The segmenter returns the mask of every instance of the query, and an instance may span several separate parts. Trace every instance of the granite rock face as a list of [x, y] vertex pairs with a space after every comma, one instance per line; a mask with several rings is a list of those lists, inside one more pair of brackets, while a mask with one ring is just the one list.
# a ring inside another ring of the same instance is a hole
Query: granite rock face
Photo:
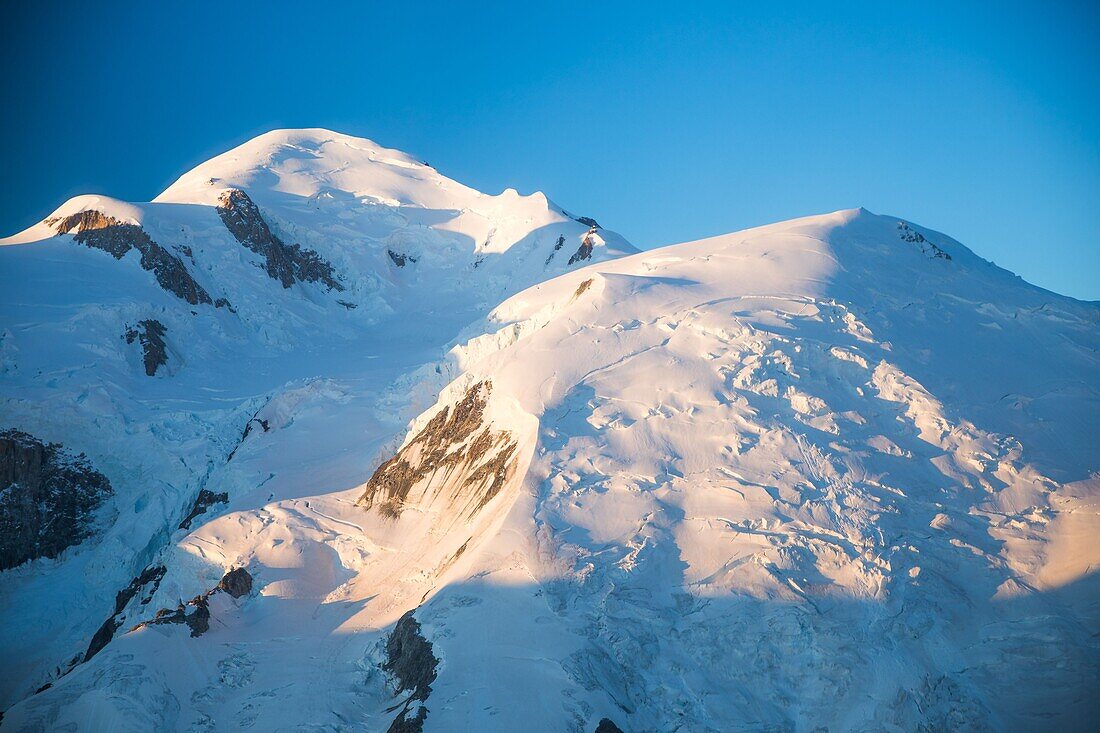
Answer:
[[427, 699], [431, 691], [431, 684], [436, 678], [436, 669], [439, 661], [434, 655], [431, 643], [422, 635], [420, 625], [410, 610], [400, 618], [388, 638], [386, 648], [387, 660], [383, 666], [385, 670], [395, 677], [398, 682], [398, 692], [411, 692], [411, 699], [423, 701]]
[[516, 469], [518, 444], [510, 432], [494, 430], [483, 418], [492, 384], [486, 381], [471, 386], [461, 400], [440, 410], [408, 444], [377, 468], [368, 481], [358, 502], [368, 509], [377, 508], [385, 517], [398, 519], [409, 497], [418, 491], [427, 492], [451, 485], [450, 497], [451, 507], [472, 517], [504, 488]]
[[258, 207], [244, 191], [237, 189], [230, 189], [221, 194], [217, 211], [224, 225], [239, 243], [265, 259], [263, 268], [269, 277], [280, 282], [284, 288], [289, 288], [296, 282], [322, 282], [329, 290], [343, 291], [344, 287], [337, 278], [333, 266], [316, 253], [297, 244], [287, 245], [271, 232]]
[[253, 585], [253, 581], [251, 575], [243, 568], [235, 568], [224, 575], [216, 588], [227, 593], [232, 597], [238, 599], [251, 593]]
[[57, 444], [45, 443], [26, 433], [16, 430], [0, 430], [0, 570], [15, 567], [28, 560], [42, 557], [53, 558], [69, 547], [78, 544], [92, 534], [93, 513], [113, 491], [107, 478], [93, 468], [83, 454], [74, 456]]
[[[436, 679], [439, 660], [435, 657], [431, 643], [423, 636], [420, 625], [413, 615], [413, 611], [408, 611], [396, 624], [387, 641], [386, 648], [387, 660], [382, 666], [397, 682], [397, 694], [409, 693], [401, 710], [389, 727], [387, 733], [421, 733], [428, 712], [424, 704], [431, 692], [431, 685]], [[415, 714], [409, 715], [414, 703], [418, 703]]]
[[594, 248], [592, 237], [596, 232], [596, 228], [594, 225], [584, 237], [581, 244], [576, 252], [568, 259], [568, 264], [572, 265], [585, 260], [591, 260]]
[[161, 287], [192, 305], [213, 304], [211, 296], [194, 279], [181, 259], [158, 244], [138, 225], [119, 221], [96, 210], [85, 210], [67, 217], [47, 220], [47, 224], [54, 226], [60, 234], [72, 234], [77, 243], [107, 252], [117, 259], [121, 259], [130, 251], [136, 249], [140, 254], [140, 263], [143, 269], [152, 272]]

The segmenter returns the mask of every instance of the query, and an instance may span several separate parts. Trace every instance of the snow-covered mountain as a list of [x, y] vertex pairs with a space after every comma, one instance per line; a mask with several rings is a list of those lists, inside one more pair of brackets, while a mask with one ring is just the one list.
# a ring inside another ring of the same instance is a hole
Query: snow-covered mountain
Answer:
[[730, 731], [1087, 729], [1097, 710], [1100, 450], [1100, 308], [1032, 287], [939, 233], [863, 210], [837, 212], [637, 254], [623, 239], [534, 195], [480, 195], [399, 152], [324, 130], [268, 133], [189, 172], [149, 205], [82, 196], [1, 247], [0, 474], [10, 498], [34, 488], [38, 503], [0, 502], [0, 533], [53, 506], [87, 535], [61, 550], [49, 521], [9, 541], [12, 567], [0, 571], [3, 730]]
[[[256, 504], [274, 491], [310, 492], [307, 486], [279, 488], [284, 472], [247, 500], [235, 486], [237, 467], [250, 461], [242, 433], [255, 442], [263, 424], [273, 431], [335, 401], [356, 415], [327, 441], [352, 460], [339, 466], [316, 456], [311, 481], [356, 482], [369, 469], [380, 444], [392, 439], [435, 396], [401, 375], [439, 360], [463, 327], [484, 317], [504, 296], [586, 263], [637, 250], [611, 232], [571, 218], [540, 194], [485, 196], [396, 151], [326, 130], [272, 131], [185, 174], [152, 204], [129, 204], [101, 196], [77, 196], [42, 222], [0, 245], [0, 429], [15, 428], [73, 454], [86, 453], [92, 468], [108, 477], [114, 493], [100, 508], [95, 537], [58, 558], [37, 560], [0, 574], [0, 646], [11, 674], [0, 675], [0, 707], [6, 708], [69, 669], [113, 610], [116, 596], [171, 543], [202, 490], [238, 501]], [[21, 450], [9, 439], [11, 461], [34, 464], [43, 448]], [[25, 526], [28, 513], [13, 513], [11, 524]]]

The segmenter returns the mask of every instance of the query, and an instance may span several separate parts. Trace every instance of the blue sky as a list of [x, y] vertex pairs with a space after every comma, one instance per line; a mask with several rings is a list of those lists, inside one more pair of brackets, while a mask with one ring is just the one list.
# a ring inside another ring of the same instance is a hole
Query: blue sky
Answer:
[[95, 191], [128, 200], [149, 200], [192, 165], [270, 128], [320, 126], [366, 137], [421, 157], [457, 180], [489, 192], [542, 190], [567, 209], [595, 217], [644, 248], [694, 239], [796, 216], [858, 206], [906, 218], [952, 235], [980, 254], [1042, 286], [1084, 299], [1100, 298], [1100, 70], [1100, 10], [1095, 2], [751, 3], [489, 3], [202, 3], [178, 3], [4, 4], [0, 12], [0, 123], [5, 143], [0, 232], [8, 235], [43, 217], [70, 195]]

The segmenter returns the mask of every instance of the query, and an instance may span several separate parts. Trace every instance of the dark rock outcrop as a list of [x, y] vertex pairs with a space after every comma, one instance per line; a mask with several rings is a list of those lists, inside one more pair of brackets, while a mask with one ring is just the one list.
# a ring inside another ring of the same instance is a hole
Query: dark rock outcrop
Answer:
[[52, 558], [90, 536], [93, 513], [113, 491], [108, 479], [92, 467], [84, 455], [73, 456], [57, 444], [43, 442], [26, 433], [16, 430], [0, 430], [0, 571], [14, 567], [28, 560], [43, 557]]
[[382, 514], [395, 519], [399, 517], [405, 502], [412, 489], [423, 481], [427, 481], [426, 490], [436, 482], [444, 483], [457, 478], [458, 493], [451, 497], [452, 504], [467, 510], [472, 516], [503, 489], [516, 467], [517, 443], [508, 431], [494, 431], [484, 423], [484, 413], [491, 388], [490, 382], [482, 382], [471, 386], [462, 399], [453, 406], [446, 406], [432, 417], [421, 431], [395, 455], [380, 465], [368, 481], [359, 502], [369, 509], [377, 506]]
[[129, 344], [139, 341], [143, 350], [143, 359], [145, 371], [148, 376], [155, 376], [157, 370], [167, 362], [167, 355], [165, 339], [166, 327], [156, 319], [147, 319], [128, 329], [125, 334], [125, 340]]
[[141, 267], [153, 273], [162, 288], [193, 305], [213, 303], [211, 297], [194, 279], [181, 259], [157, 244], [139, 225], [121, 222], [96, 210], [86, 210], [67, 217], [46, 220], [47, 225], [55, 226], [60, 235], [72, 233], [75, 241], [89, 247], [102, 250], [119, 260], [132, 249], [139, 251]]
[[269, 432], [270, 428], [268, 420], [254, 417], [247, 422], [242, 434], [241, 440], [246, 439], [252, 431], [254, 425], [258, 425], [264, 433]]
[[919, 232], [912, 229], [904, 222], [898, 222], [897, 226], [900, 238], [906, 242], [916, 244], [924, 254], [930, 257], [944, 259], [949, 261], [952, 259], [950, 255], [935, 244], [929, 241]]
[[82, 661], [87, 661], [104, 648], [113, 638], [117, 630], [122, 624], [121, 616], [126, 608], [135, 596], [147, 586], [153, 586], [142, 596], [141, 605], [147, 605], [151, 600], [166, 572], [165, 566], [156, 565], [148, 567], [125, 588], [119, 591], [116, 595], [114, 612], [101, 626], [93, 637]]
[[[431, 685], [436, 679], [439, 660], [435, 657], [431, 643], [423, 636], [419, 622], [415, 619], [413, 611], [409, 611], [400, 618], [387, 640], [385, 661], [381, 667], [396, 680], [397, 686], [396, 694], [409, 693], [401, 711], [391, 724], [387, 733], [421, 733], [428, 710], [422, 703], [427, 700], [431, 692]], [[413, 716], [408, 715], [413, 702], [421, 703]]]
[[255, 426], [259, 426], [265, 434], [270, 431], [270, 427], [268, 419], [260, 419], [254, 414], [246, 423], [239, 441], [229, 454], [226, 461], [232, 461], [236, 453], [244, 442], [253, 431]]
[[599, 229], [601, 228], [597, 222], [593, 218], [582, 216], [573, 217], [575, 221], [576, 221], [586, 226], [590, 227], [590, 229]]
[[299, 244], [287, 245], [271, 232], [259, 209], [246, 193], [238, 189], [229, 189], [221, 194], [217, 211], [224, 225], [239, 243], [265, 259], [263, 270], [272, 278], [280, 282], [284, 288], [290, 288], [296, 281], [307, 282], [321, 282], [331, 290], [343, 291], [344, 287], [336, 278], [334, 268], [314, 251], [302, 248]]
[[243, 568], [235, 568], [224, 575], [216, 589], [224, 591], [232, 597], [236, 599], [240, 598], [251, 593], [253, 583], [251, 575]]
[[595, 233], [595, 228], [593, 227], [586, 234], [582, 240], [581, 244], [576, 252], [568, 259], [568, 264], [572, 265], [583, 260], [590, 260], [593, 252], [593, 246], [592, 237]]
[[387, 254], [397, 267], [404, 267], [409, 263], [416, 263], [418, 259], [413, 256], [387, 249]]
[[182, 603], [174, 609], [160, 609], [154, 619], [138, 625], [135, 630], [145, 626], [175, 624], [188, 625], [191, 637], [197, 637], [209, 630], [210, 623], [209, 598], [216, 593], [225, 592], [235, 599], [248, 595], [252, 588], [252, 576], [243, 568], [236, 568], [225, 574], [217, 586], [209, 591], [192, 599], [186, 603]]
[[192, 637], [197, 637], [209, 630], [209, 623], [210, 615], [208, 603], [208, 594], [197, 596], [185, 604], [181, 604], [175, 609], [161, 609], [153, 620], [140, 624], [137, 628], [153, 625], [176, 624], [182, 624], [188, 626]]
[[95, 633], [83, 658], [83, 662], [87, 662], [104, 648], [113, 638], [121, 623], [114, 615], [107, 619]]
[[382, 668], [397, 680], [397, 693], [410, 692], [410, 700], [425, 701], [431, 692], [431, 683], [435, 681], [437, 674], [438, 659], [434, 656], [432, 645], [421, 633], [421, 627], [412, 610], [400, 618], [387, 640], [386, 649], [387, 659]]
[[595, 728], [595, 733], [624, 733], [612, 720], [605, 718], [600, 720], [596, 729]]
[[422, 733], [424, 722], [427, 716], [427, 709], [423, 706], [419, 706], [415, 715], [410, 717], [408, 714], [408, 707], [402, 709], [398, 716], [394, 719], [388, 728], [386, 733]]
[[204, 488], [199, 493], [188, 516], [179, 524], [179, 529], [189, 529], [193, 520], [198, 516], [205, 513], [209, 508], [217, 504], [228, 502], [228, 494], [225, 492], [216, 493]]
[[564, 246], [565, 240], [564, 235], [560, 235], [557, 240], [551, 252], [548, 256], [545, 262], [548, 266], [553, 259], [556, 253]]

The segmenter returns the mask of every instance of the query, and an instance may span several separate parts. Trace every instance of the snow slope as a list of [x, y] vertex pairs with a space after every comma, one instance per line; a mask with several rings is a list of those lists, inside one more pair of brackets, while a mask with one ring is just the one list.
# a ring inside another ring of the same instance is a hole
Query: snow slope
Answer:
[[[10, 630], [43, 638], [26, 610], [71, 615], [98, 592], [114, 592], [154, 560], [168, 569], [146, 604], [127, 607], [119, 636], [91, 660], [5, 711], [4, 730], [416, 730], [395, 725], [423, 708], [422, 730], [595, 730], [600, 719], [625, 731], [1087, 730], [1097, 713], [1100, 309], [1023, 283], [953, 240], [900, 220], [854, 210], [807, 218], [605, 261], [538, 283], [538, 270], [556, 239], [539, 238], [517, 274], [533, 285], [493, 307], [462, 301], [459, 288], [378, 286], [379, 300], [398, 305], [377, 321], [343, 324], [336, 309], [300, 318], [340, 333], [302, 334], [297, 323], [263, 324], [277, 335], [268, 358], [242, 356], [258, 346], [247, 322], [235, 353], [217, 333], [200, 339], [213, 354], [209, 366], [187, 364], [169, 379], [132, 377], [88, 396], [67, 412], [77, 442], [77, 426], [91, 415], [143, 472], [128, 480], [106, 451], [88, 453], [132, 493], [137, 483], [155, 475], [161, 483], [141, 495], [166, 504], [200, 485], [227, 491], [229, 503], [152, 548], [120, 550], [141, 523], [122, 512], [95, 548], [82, 546], [60, 564], [36, 563], [0, 575], [20, 603], [3, 601], [4, 649], [19, 649]], [[204, 184], [244, 188], [263, 210], [336, 265], [352, 292], [373, 271], [353, 251], [305, 236], [311, 200], [337, 220], [365, 223], [360, 207], [389, 206], [409, 217], [403, 198], [416, 194], [426, 207], [443, 207], [400, 173], [418, 167], [396, 153], [324, 133], [266, 135], [186, 176], [150, 206], [213, 205]], [[61, 402], [77, 379], [98, 384], [112, 377], [97, 363], [98, 376], [24, 373], [24, 359], [49, 357], [30, 340], [34, 327], [10, 328], [18, 377], [42, 385], [11, 413], [47, 434], [49, 423], [35, 400]], [[256, 580], [252, 596], [212, 596], [210, 630], [196, 639], [177, 625], [132, 630], [139, 622], [209, 589], [232, 567], [246, 567]], [[396, 675], [389, 635], [411, 609], [438, 663], [428, 692], [417, 700]], [[131, 554], [121, 586], [82, 580], [84, 558]], [[462, 229], [475, 243], [492, 239], [463, 213], [449, 220], [403, 228], [435, 241]], [[508, 290], [506, 270], [462, 270], [464, 279], [491, 272], [493, 287]], [[589, 234], [549, 206], [575, 240]], [[57, 585], [84, 582], [86, 598]], [[301, 355], [282, 346], [317, 340]], [[229, 292], [243, 303], [256, 289]]]

